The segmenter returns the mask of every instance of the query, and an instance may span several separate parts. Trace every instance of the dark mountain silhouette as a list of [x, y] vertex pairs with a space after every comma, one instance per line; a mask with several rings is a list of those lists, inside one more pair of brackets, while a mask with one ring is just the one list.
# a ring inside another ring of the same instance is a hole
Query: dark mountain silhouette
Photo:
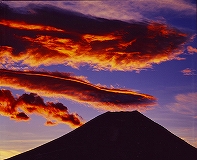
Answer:
[[101, 115], [88, 122], [84, 125], [69, 133], [61, 137], [43, 145], [34, 149], [15, 156], [8, 159], [10, 160], [29, 160], [33, 159], [38, 160], [103, 160], [197, 160], [197, 149], [171, 133], [167, 130], [158, 124], [154, 122], [137, 111], [131, 112], [108, 112]]

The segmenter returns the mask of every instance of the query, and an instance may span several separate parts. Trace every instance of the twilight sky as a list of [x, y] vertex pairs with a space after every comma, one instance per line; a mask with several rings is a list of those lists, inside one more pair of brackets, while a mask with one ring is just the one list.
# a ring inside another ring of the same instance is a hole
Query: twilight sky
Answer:
[[61, 136], [82, 125], [91, 119], [107, 111], [127, 111], [138, 110], [190, 144], [197, 147], [197, 48], [196, 0], [180, 0], [178, 4], [176, 0], [144, 0], [140, 1], [134, 0], [126, 1], [79, 1], [19, 2], [0, 2], [0, 117], [0, 159], [6, 158], [33, 148]]

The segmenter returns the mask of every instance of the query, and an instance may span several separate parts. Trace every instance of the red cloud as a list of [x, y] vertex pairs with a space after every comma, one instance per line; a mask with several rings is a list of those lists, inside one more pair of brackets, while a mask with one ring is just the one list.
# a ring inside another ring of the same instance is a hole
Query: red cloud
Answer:
[[6, 86], [18, 89], [23, 89], [29, 92], [34, 92], [45, 96], [54, 97], [62, 97], [76, 101], [80, 103], [84, 103], [99, 109], [110, 110], [118, 110], [141, 109], [146, 109], [147, 106], [151, 106], [155, 104], [156, 99], [152, 96], [145, 94], [135, 92], [130, 90], [114, 89], [94, 85], [75, 76], [75, 77], [68, 74], [62, 73], [47, 72], [17, 71], [4, 70], [0, 69], [0, 86]]
[[[68, 125], [71, 127], [77, 127], [82, 125], [83, 123], [80, 118], [77, 114], [70, 114], [68, 111], [67, 107], [65, 106], [61, 103], [56, 103], [50, 102], [44, 103], [43, 99], [39, 96], [36, 94], [32, 93], [28, 94], [24, 94], [18, 98], [16, 100], [13, 96], [9, 90], [0, 90], [0, 114], [4, 116], [7, 116], [14, 120], [21, 121], [21, 120], [26, 121], [30, 119], [27, 115], [28, 114], [36, 114], [42, 116], [47, 119], [46, 125], [52, 125], [50, 124], [56, 125], [59, 123], [63, 123]], [[19, 109], [23, 111], [22, 113], [18, 111]]]
[[75, 68], [84, 65], [89, 65], [98, 70], [120, 70], [125, 71], [140, 70], [152, 67], [152, 64], [157, 64], [174, 59], [178, 59], [178, 57], [182, 52], [182, 45], [187, 41], [187, 35], [175, 29], [169, 27], [165, 24], [161, 24], [153, 22], [143, 23], [130, 23], [121, 21], [117, 21], [99, 18], [91, 18], [87, 16], [78, 14], [68, 11], [59, 10], [52, 7], [41, 7], [33, 6], [34, 13], [22, 14], [13, 10], [8, 7], [2, 7], [4, 11], [0, 17], [0, 28], [2, 31], [2, 37], [4, 41], [0, 42], [0, 58], [9, 64], [17, 62], [31, 66], [49, 65], [56, 64], [64, 64]]
[[9, 90], [0, 90], [0, 115], [6, 116], [11, 118], [12, 119], [20, 121], [25, 121], [29, 120], [29, 117], [23, 112], [19, 112], [16, 107], [16, 101], [13, 96]]

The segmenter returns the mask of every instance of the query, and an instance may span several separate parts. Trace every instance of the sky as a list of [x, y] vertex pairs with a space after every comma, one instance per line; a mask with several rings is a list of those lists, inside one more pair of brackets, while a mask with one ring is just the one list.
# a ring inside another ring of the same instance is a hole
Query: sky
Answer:
[[106, 111], [130, 111], [137, 110], [157, 123], [163, 126], [171, 132], [197, 148], [197, 45], [196, 4], [195, 0], [180, 0], [178, 4], [176, 0], [142, 0], [114, 1], [109, 1], [26, 1], [1, 1], [0, 6], [0, 110], [0, 159], [4, 159], [31, 149], [61, 136], [69, 132]]

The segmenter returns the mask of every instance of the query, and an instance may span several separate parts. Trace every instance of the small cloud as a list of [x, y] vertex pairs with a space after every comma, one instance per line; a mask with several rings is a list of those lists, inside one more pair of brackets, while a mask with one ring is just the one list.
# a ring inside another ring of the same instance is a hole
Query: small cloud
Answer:
[[10, 117], [10, 119], [16, 120], [19, 121], [28, 121], [30, 119], [24, 112], [20, 112], [16, 109], [15, 104], [16, 101], [12, 94], [9, 90], [0, 90], [0, 115]]
[[48, 126], [54, 126], [58, 124], [55, 122], [50, 121], [46, 121], [45, 125]]
[[196, 73], [196, 70], [188, 68], [187, 68], [185, 69], [180, 72], [184, 73], [182, 74], [187, 76], [196, 75], [195, 71]]
[[172, 103], [169, 105], [168, 106], [173, 112], [180, 113], [180, 114], [192, 116], [194, 118], [196, 118], [197, 116], [197, 92], [192, 92], [194, 93], [180, 94], [179, 94], [175, 96], [175, 101], [177, 102]]
[[[26, 120], [24, 121], [29, 120], [29, 117], [23, 112], [21, 112], [17, 114], [16, 115], [17, 120]], [[11, 116], [11, 118], [12, 118], [12, 117]]]
[[191, 46], [187, 46], [187, 50], [189, 54], [192, 54], [197, 53], [197, 48], [195, 48]]

